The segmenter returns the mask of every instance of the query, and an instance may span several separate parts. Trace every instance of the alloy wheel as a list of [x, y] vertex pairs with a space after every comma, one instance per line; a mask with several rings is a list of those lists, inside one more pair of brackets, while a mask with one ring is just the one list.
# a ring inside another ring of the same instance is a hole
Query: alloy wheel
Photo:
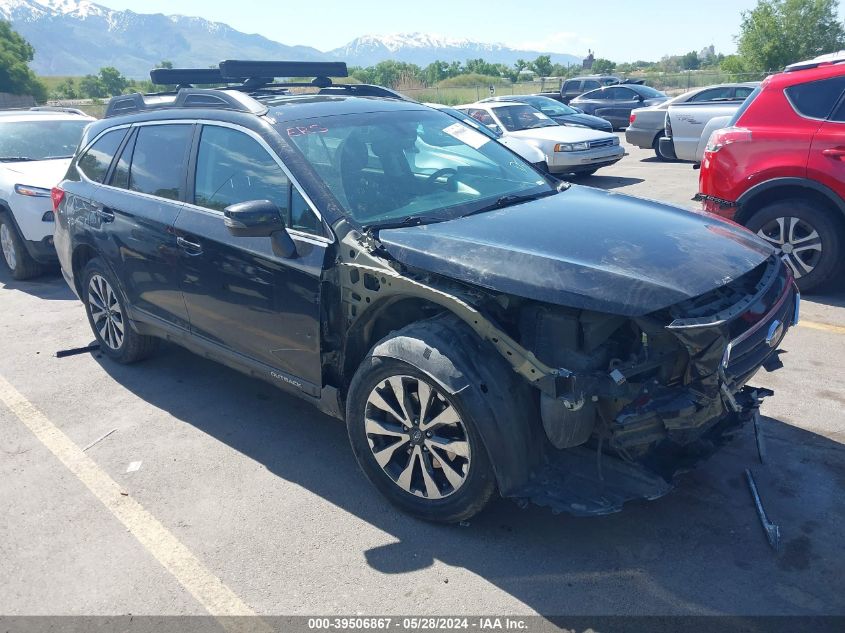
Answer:
[[381, 382], [370, 392], [365, 409], [365, 431], [373, 456], [386, 475], [406, 492], [428, 499], [441, 499], [453, 494], [464, 484], [470, 471], [471, 453], [467, 430], [456, 408], [437, 388], [421, 379], [405, 375], [396, 375]]
[[116, 295], [108, 281], [100, 275], [96, 274], [90, 278], [88, 290], [88, 302], [92, 320], [95, 328], [103, 342], [113, 350], [119, 350], [123, 344], [125, 332], [124, 316]]
[[791, 268], [795, 278], [800, 278], [811, 273], [817, 266], [822, 255], [822, 241], [814, 227], [802, 219], [794, 217], [778, 217], [767, 223], [758, 231], [758, 235], [770, 243], [778, 249], [787, 265]]
[[17, 268], [17, 257], [14, 243], [11, 232], [6, 223], [0, 223], [0, 250], [1, 248], [5, 260], [9, 268], [13, 271]]

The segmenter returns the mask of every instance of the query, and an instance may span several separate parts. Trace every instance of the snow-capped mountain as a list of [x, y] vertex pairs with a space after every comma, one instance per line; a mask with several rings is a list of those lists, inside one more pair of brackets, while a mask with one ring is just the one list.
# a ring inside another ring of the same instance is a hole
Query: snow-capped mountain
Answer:
[[[384, 35], [366, 35], [355, 39], [342, 47], [329, 51], [330, 55], [351, 65], [369, 66], [387, 59], [419, 64], [424, 66], [436, 60], [451, 62], [483, 57], [487, 62], [512, 64], [518, 59], [532, 60], [544, 52], [513, 49], [501, 43], [487, 43], [465, 39], [450, 38], [437, 35], [416, 32]], [[572, 64], [581, 64], [581, 58], [573, 55], [553, 53], [544, 53], [550, 55], [553, 63]]]
[[[487, 61], [511, 64], [520, 58], [531, 60], [541, 53], [537, 51], [516, 50], [503, 45], [417, 33], [359, 37], [340, 48], [325, 53], [311, 47], [285, 45], [256, 34], [245, 34], [225, 24], [191, 16], [136, 13], [128, 10], [118, 11], [87, 0], [0, 0], [0, 19], [10, 21], [15, 29], [32, 44], [36, 52], [32, 67], [39, 75], [82, 75], [97, 72], [100, 67], [112, 65], [129, 77], [144, 78], [159, 61], [168, 60], [181, 67], [207, 67], [227, 58], [245, 59], [342, 60], [349, 64], [366, 66], [391, 59], [426, 65], [436, 60], [452, 62], [482, 57]], [[551, 54], [553, 63], [580, 63], [580, 58], [571, 55]]]

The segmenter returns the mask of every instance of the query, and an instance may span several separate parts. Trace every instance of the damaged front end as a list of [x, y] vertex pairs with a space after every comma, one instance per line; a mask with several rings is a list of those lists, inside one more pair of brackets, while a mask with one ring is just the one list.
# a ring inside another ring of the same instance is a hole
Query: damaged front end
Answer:
[[569, 370], [544, 382], [541, 398], [541, 419], [548, 439], [556, 449], [528, 483], [513, 495], [559, 510], [585, 515], [617, 512], [625, 501], [638, 498], [655, 499], [670, 490], [673, 476], [709, 456], [736, 429], [754, 414], [766, 392], [745, 386], [761, 366], [772, 371], [780, 366], [777, 349], [788, 329], [797, 321], [799, 296], [790, 271], [776, 255], [730, 283], [708, 293], [643, 317], [629, 318], [550, 306], [533, 306], [524, 310], [521, 319], [522, 342], [546, 363]]

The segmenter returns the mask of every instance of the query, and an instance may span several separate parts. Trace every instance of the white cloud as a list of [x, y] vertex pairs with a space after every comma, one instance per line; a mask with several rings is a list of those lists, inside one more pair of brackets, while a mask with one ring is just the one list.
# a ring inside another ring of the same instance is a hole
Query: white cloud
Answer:
[[595, 40], [579, 33], [571, 32], [558, 32], [543, 36], [539, 36], [530, 40], [509, 44], [514, 48], [522, 50], [527, 50], [558, 53], [581, 54], [586, 54], [588, 48], [594, 48], [595, 44]]

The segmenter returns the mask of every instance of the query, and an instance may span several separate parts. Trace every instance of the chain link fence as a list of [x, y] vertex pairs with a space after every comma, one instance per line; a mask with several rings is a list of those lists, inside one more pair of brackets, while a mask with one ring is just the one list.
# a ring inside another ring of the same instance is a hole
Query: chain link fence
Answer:
[[[401, 93], [417, 101], [454, 105], [470, 103], [489, 96], [501, 96], [534, 94], [542, 92], [559, 92], [565, 78], [548, 78], [543, 80], [513, 83], [503, 81], [489, 84], [478, 84], [463, 86], [408, 88], [398, 87]], [[715, 71], [689, 71], [681, 73], [640, 73], [628, 75], [629, 79], [644, 80], [645, 84], [673, 96], [680, 94], [694, 88], [723, 83], [760, 81], [769, 73], [731, 73]]]

